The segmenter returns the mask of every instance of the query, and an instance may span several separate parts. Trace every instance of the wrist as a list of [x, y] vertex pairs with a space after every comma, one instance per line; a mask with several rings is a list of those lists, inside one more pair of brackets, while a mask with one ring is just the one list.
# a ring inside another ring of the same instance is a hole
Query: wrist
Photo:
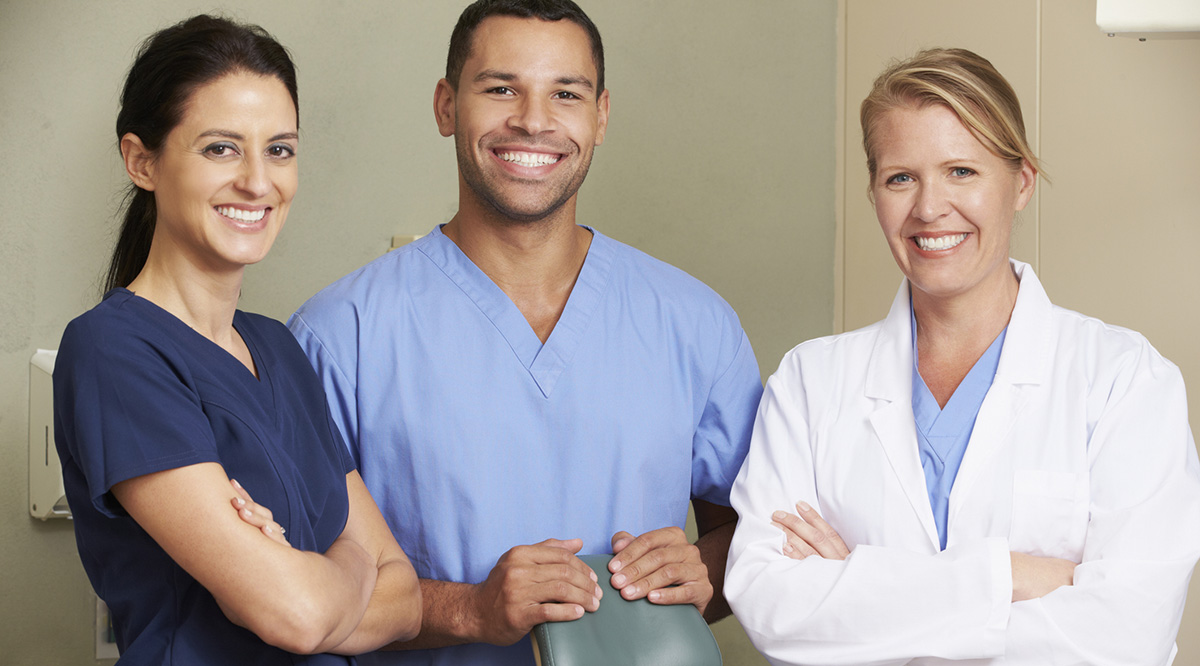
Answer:
[[484, 635], [485, 624], [483, 620], [486, 604], [483, 584], [464, 584], [461, 589], [461, 603], [456, 605], [460, 609], [452, 629], [453, 635], [463, 643], [480, 642], [489, 642]]

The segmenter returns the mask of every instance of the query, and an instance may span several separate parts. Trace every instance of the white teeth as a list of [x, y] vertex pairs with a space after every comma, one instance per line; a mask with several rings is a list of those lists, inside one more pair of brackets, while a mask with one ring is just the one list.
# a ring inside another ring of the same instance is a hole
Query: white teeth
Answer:
[[506, 161], [527, 167], [537, 167], [555, 163], [560, 159], [560, 155], [541, 153], [513, 152], [497, 152], [497, 156]]
[[245, 210], [229, 206], [216, 207], [217, 212], [223, 216], [242, 221], [249, 222], [253, 222], [263, 219], [267, 209]]
[[927, 237], [917, 236], [913, 238], [920, 249], [927, 251], [945, 250], [956, 246], [965, 240], [968, 235], [965, 233], [935, 237]]

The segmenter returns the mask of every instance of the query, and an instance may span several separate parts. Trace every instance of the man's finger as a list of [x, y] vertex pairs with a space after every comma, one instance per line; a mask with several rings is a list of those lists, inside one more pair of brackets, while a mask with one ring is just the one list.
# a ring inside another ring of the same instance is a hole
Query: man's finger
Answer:
[[[619, 555], [613, 557], [608, 566], [610, 572], [616, 573], [620, 572], [649, 553], [666, 546], [688, 544], [686, 536], [682, 530], [676, 527], [668, 527], [648, 532], [637, 537], [622, 549]], [[634, 577], [640, 577], [639, 573]]]
[[677, 585], [688, 585], [702, 582], [706, 585], [712, 586], [708, 582], [708, 571], [706, 566], [701, 562], [678, 561], [671, 558], [657, 569], [649, 572], [641, 579], [628, 581], [625, 587], [621, 589], [622, 596], [627, 599], [634, 599], [643, 597], [654, 591]]
[[695, 583], [653, 590], [647, 595], [647, 599], [652, 603], [660, 605], [694, 604], [706, 597], [711, 598], [711, 590], [705, 590], [711, 587], [705, 583]]
[[590, 584], [583, 588], [566, 581], [555, 581], [535, 584], [528, 589], [529, 598], [533, 603], [542, 604], [576, 604], [590, 611], [595, 611], [599, 605], [599, 587], [594, 584]]
[[633, 535], [625, 531], [620, 531], [613, 535], [611, 542], [613, 554], [618, 554], [634, 540]]
[[583, 541], [579, 538], [575, 538], [564, 540], [555, 539], [551, 538], [534, 545], [563, 549], [572, 554], [578, 553], [582, 549]]
[[548, 602], [529, 606], [521, 618], [520, 625], [530, 627], [546, 622], [559, 622], [577, 620], [585, 614], [585, 608], [578, 604], [571, 604]]

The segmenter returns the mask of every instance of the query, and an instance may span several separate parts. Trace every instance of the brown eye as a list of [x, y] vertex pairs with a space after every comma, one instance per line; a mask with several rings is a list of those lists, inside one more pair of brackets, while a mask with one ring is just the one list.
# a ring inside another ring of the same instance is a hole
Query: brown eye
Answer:
[[218, 157], [227, 156], [236, 153], [236, 149], [233, 145], [226, 142], [212, 144], [204, 148], [202, 152], [207, 155]]

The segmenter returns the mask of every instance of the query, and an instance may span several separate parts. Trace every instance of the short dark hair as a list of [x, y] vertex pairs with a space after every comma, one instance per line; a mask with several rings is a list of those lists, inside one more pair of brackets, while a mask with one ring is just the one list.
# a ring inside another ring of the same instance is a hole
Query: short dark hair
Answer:
[[[196, 89], [228, 74], [246, 72], [276, 78], [285, 85], [298, 111], [298, 97], [295, 67], [286, 49], [261, 27], [207, 15], [198, 15], [151, 35], [142, 45], [125, 81], [116, 126], [118, 144], [127, 133], [135, 134], [150, 153], [158, 153], [166, 137], [181, 121], [189, 98]], [[131, 184], [125, 200], [125, 215], [105, 280], [105, 290], [127, 286], [141, 271], [148, 255], [156, 220], [154, 193]]]
[[476, 0], [463, 11], [451, 35], [445, 77], [456, 91], [464, 65], [470, 54], [474, 32], [483, 20], [492, 16], [513, 16], [523, 18], [535, 18], [547, 21], [569, 20], [583, 28], [589, 36], [593, 60], [597, 70], [597, 95], [604, 90], [604, 57], [601, 36], [595, 25], [582, 9], [573, 0]]

